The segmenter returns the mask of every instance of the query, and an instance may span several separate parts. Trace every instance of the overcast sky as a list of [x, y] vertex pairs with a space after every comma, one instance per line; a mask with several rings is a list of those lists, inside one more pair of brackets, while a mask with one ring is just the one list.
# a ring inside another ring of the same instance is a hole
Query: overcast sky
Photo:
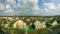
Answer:
[[17, 15], [18, 16], [49, 16], [54, 15], [52, 16], [56, 15], [60, 15], [60, 0], [0, 0], [0, 16], [13, 16]]

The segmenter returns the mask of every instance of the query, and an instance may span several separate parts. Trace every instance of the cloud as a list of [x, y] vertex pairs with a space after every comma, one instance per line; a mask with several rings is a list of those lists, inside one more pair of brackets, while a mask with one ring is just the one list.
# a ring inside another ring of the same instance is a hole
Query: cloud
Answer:
[[54, 0], [55, 5], [56, 4], [60, 4], [60, 0]]
[[13, 13], [15, 11], [11, 9], [8, 9], [3, 11], [6, 13]]
[[53, 3], [44, 3], [44, 11], [49, 12], [59, 12], [60, 10], [60, 4], [57, 4], [57, 6]]
[[32, 15], [36, 13], [39, 9], [37, 4], [38, 2], [38, 0], [25, 0], [22, 2], [21, 3], [22, 0], [20, 0], [20, 4], [18, 4], [18, 9], [19, 7], [20, 11], [24, 12], [21, 14], [28, 15]]
[[51, 11], [55, 11], [56, 9], [56, 5], [55, 7], [54, 3], [44, 3], [44, 10], [47, 12]]
[[14, 15], [14, 10], [12, 9], [5, 9], [3, 12], [4, 15], [2, 16], [14, 16], [15, 14]]
[[54, 3], [44, 3], [44, 6], [43, 13], [40, 15], [45, 16], [49, 16], [60, 15], [59, 11], [60, 13], [60, 4], [55, 5]]
[[54, 0], [41, 0], [45, 3], [49, 3], [54, 2]]
[[0, 10], [3, 10], [4, 8], [3, 4], [0, 4]]
[[7, 4], [6, 7], [6, 9], [11, 9], [10, 5]]
[[4, 10], [1, 8], [3, 11], [5, 15], [27, 15], [25, 16], [30, 15], [35, 15], [41, 11], [38, 10], [40, 10], [37, 4], [38, 2], [38, 0], [18, 0], [18, 5], [15, 0], [6, 0], [6, 6]]
[[[6, 5], [5, 10], [2, 4], [1, 5], [3, 8], [4, 9], [0, 8], [2, 11], [3, 9], [4, 14], [7, 15], [19, 15], [20, 16], [21, 15], [26, 16], [33, 15], [31, 16], [36, 15], [34, 16], [39, 15], [37, 16], [44, 15], [54, 15], [55, 14], [56, 16], [56, 12], [57, 14], [60, 10], [60, 4], [57, 4], [57, 7], [53, 2], [53, 0], [47, 0], [49, 1], [45, 0], [42, 1], [44, 1], [43, 5], [43, 9], [39, 8], [37, 4], [38, 4], [38, 0], [18, 0], [18, 5], [15, 0], [8, 0], [6, 1]], [[52, 2], [47, 2], [50, 1]], [[46, 1], [46, 2], [45, 3], [45, 1]]]
[[57, 7], [58, 10], [60, 10], [60, 4], [58, 4]]
[[37, 4], [38, 2], [38, 0], [29, 0], [28, 2], [32, 3], [33, 4]]
[[6, 0], [7, 5], [8, 4], [12, 4], [16, 2], [13, 0]]
[[33, 8], [34, 11], [35, 9], [35, 11], [39, 10], [39, 8], [36, 4]]

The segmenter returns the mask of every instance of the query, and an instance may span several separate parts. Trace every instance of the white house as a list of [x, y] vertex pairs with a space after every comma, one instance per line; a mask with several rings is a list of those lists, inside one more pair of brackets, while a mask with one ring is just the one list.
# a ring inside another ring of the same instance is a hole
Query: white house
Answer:
[[57, 21], [55, 20], [52, 24], [52, 26], [54, 26], [58, 25]]
[[34, 24], [36, 29], [39, 29], [46, 28], [45, 22], [41, 23], [41, 22], [37, 20]]
[[22, 29], [26, 27], [27, 27], [26, 23], [25, 23], [21, 20], [19, 20], [13, 24], [14, 29], [15, 28]]

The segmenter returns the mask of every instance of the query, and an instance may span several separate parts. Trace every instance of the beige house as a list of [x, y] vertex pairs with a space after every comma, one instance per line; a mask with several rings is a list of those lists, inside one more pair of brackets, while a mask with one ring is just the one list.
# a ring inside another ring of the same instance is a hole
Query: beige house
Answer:
[[19, 20], [13, 24], [14, 29], [15, 28], [22, 29], [26, 27], [27, 27], [26, 23], [25, 23], [21, 20]]
[[45, 23], [41, 23], [41, 22], [37, 20], [34, 24], [36, 29], [39, 29], [46, 28], [46, 27]]
[[57, 26], [58, 24], [59, 23], [55, 20], [52, 24], [52, 26]]

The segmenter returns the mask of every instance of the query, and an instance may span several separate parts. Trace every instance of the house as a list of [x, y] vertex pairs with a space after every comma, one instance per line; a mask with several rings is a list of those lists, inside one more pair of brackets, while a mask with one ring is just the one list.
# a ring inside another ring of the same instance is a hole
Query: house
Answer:
[[34, 24], [36, 29], [39, 29], [46, 28], [45, 22], [41, 23], [41, 22], [37, 20]]
[[21, 20], [19, 20], [13, 24], [14, 29], [15, 28], [22, 29], [26, 27], [27, 27], [26, 23], [25, 23]]
[[57, 21], [55, 20], [52, 24], [52, 26], [54, 26], [58, 25]]

